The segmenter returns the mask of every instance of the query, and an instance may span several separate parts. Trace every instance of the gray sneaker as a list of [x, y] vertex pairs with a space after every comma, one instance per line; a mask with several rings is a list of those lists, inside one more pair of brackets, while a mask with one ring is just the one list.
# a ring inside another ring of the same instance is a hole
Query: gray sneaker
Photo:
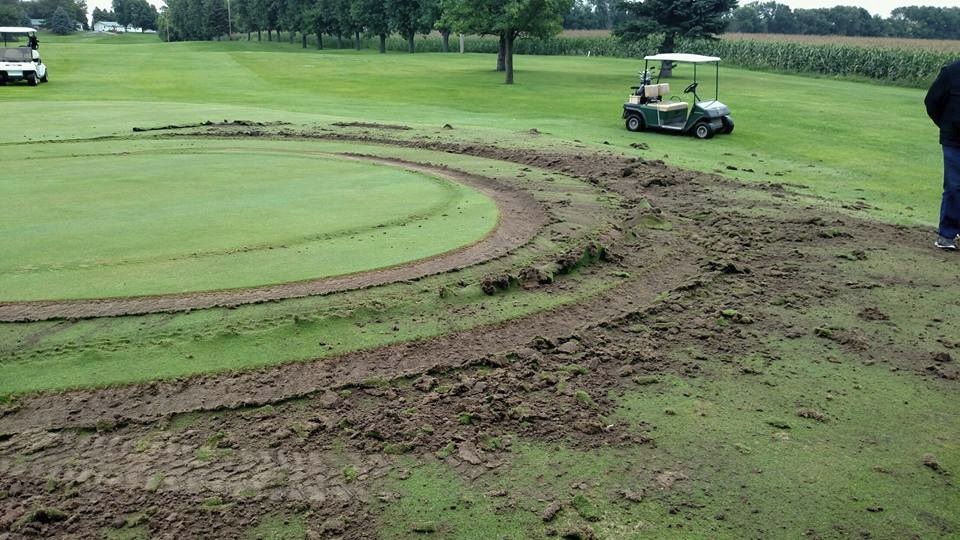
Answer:
[[936, 247], [943, 250], [954, 251], [958, 249], [957, 247], [956, 240], [942, 236], [938, 236], [935, 246]]

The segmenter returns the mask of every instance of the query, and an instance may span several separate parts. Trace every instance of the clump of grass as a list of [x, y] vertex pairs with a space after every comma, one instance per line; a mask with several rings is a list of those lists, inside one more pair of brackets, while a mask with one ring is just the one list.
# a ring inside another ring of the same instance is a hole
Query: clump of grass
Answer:
[[290, 472], [287, 467], [282, 467], [277, 469], [274, 478], [268, 482], [267, 487], [274, 488], [283, 487], [289, 485], [289, 480]]
[[453, 454], [456, 448], [455, 444], [451, 441], [446, 445], [435, 453], [435, 454], [438, 459], [445, 459]]
[[593, 522], [600, 521], [602, 517], [598, 506], [589, 499], [584, 494], [577, 494], [571, 502], [571, 505], [583, 519]]
[[213, 496], [203, 500], [199, 506], [200, 510], [208, 512], [223, 512], [231, 508], [234, 504], [230, 503], [225, 503], [221, 497], [217, 496]]
[[480, 438], [479, 442], [479, 446], [485, 450], [490, 451], [495, 451], [499, 450], [503, 448], [503, 442], [500, 437], [485, 435]]
[[580, 403], [588, 407], [592, 408], [596, 408], [596, 404], [589, 394], [583, 390], [577, 390], [574, 394], [574, 398]]
[[590, 371], [585, 367], [578, 364], [569, 364], [560, 368], [561, 371], [570, 375], [585, 375]]
[[402, 443], [388, 443], [384, 445], [383, 450], [385, 454], [395, 455], [399, 455], [407, 453], [413, 449], [413, 445], [409, 443], [404, 442]]
[[64, 512], [54, 507], [39, 506], [35, 506], [22, 516], [9, 527], [11, 531], [16, 532], [20, 530], [30, 523], [38, 523], [47, 524], [66, 520], [69, 516]]
[[344, 478], [347, 483], [351, 483], [355, 481], [359, 476], [359, 472], [357, 468], [353, 465], [348, 465], [342, 471]]

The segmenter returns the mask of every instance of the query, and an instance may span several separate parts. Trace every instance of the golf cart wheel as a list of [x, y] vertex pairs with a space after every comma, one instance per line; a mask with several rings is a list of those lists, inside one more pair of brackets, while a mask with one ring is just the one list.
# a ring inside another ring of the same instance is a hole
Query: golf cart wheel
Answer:
[[729, 116], [722, 117], [723, 128], [722, 133], [729, 134], [733, 132], [734, 128], [734, 120]]
[[46, 73], [38, 80], [42, 83], [47, 83], [48, 81], [48, 74]]
[[639, 115], [635, 114], [632, 114], [627, 117], [625, 124], [628, 131], [635, 132], [643, 131], [645, 127], [643, 118]]
[[30, 87], [31, 86], [37, 86], [38, 82], [38, 79], [35, 73], [34, 73], [27, 76], [27, 81]]
[[699, 139], [708, 139], [712, 138], [715, 134], [714, 129], [707, 123], [698, 123], [693, 130], [694, 135]]

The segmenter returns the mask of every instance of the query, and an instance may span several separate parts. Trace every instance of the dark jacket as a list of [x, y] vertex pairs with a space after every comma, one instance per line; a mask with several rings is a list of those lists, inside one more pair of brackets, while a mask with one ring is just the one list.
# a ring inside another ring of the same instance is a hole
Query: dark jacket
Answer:
[[925, 104], [929, 116], [940, 129], [940, 141], [942, 145], [960, 147], [960, 60], [943, 68], [926, 95]]

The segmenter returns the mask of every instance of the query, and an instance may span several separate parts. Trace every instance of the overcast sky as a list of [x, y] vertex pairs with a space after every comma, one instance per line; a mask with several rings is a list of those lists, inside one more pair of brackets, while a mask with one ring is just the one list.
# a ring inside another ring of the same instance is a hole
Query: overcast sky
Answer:
[[[943, 7], [960, 7], [960, 0], [875, 0], [864, 2], [846, 2], [834, 0], [775, 0], [781, 3], [786, 4], [793, 8], [811, 8], [832, 7], [838, 5], [852, 5], [864, 8], [872, 14], [878, 14], [884, 17], [889, 17], [891, 9], [908, 5], [919, 5]], [[98, 7], [109, 10], [113, 0], [87, 0], [88, 10]], [[162, 0], [147, 0], [159, 8], [163, 4]], [[740, 0], [741, 5], [747, 3], [752, 0]]]
[[[836, 0], [775, 0], [780, 3], [788, 5], [792, 8], [801, 8], [805, 9], [812, 8], [832, 7], [838, 5], [850, 5], [864, 8], [872, 14], [878, 14], [884, 17], [888, 17], [891, 10], [900, 7], [914, 5], [945, 7], [960, 7], [960, 0], [875, 0], [863, 2], [839, 2]], [[741, 5], [748, 1], [740, 0]]]

